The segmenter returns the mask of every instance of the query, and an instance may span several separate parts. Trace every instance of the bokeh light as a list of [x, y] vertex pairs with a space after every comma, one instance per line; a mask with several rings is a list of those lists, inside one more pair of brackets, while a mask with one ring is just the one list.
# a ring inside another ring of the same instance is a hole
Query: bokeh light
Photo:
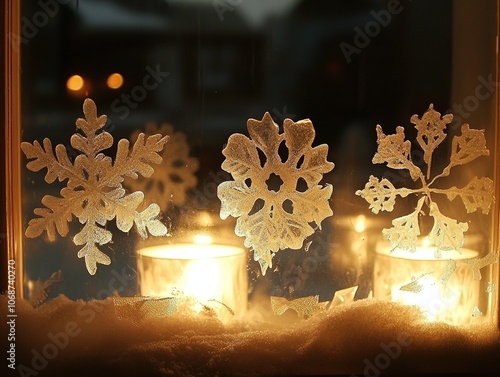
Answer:
[[122, 75], [118, 73], [113, 73], [107, 77], [107, 86], [112, 89], [116, 89], [120, 88], [123, 84], [124, 80]]
[[84, 80], [82, 76], [78, 75], [73, 75], [68, 78], [68, 79], [66, 83], [67, 90], [68, 89], [72, 91], [78, 91], [82, 89], [84, 85]]

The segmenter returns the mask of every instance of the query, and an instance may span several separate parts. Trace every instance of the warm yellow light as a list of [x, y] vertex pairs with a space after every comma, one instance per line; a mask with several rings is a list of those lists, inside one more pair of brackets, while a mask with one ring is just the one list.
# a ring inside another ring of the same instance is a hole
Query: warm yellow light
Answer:
[[[461, 307], [457, 307], [458, 302], [464, 288], [453, 282], [445, 285], [441, 283], [433, 276], [436, 272], [431, 272], [414, 278], [413, 282], [417, 283], [421, 291], [416, 292], [406, 291], [402, 290], [400, 286], [392, 286], [392, 295], [393, 301], [400, 302], [406, 305], [415, 305], [421, 308], [429, 322], [447, 318], [444, 314], [448, 311], [459, 313], [465, 312], [465, 316], [470, 315], [467, 310]], [[451, 320], [448, 322], [458, 324], [459, 321]]]
[[83, 77], [79, 75], [72, 75], [72, 76], [68, 78], [66, 85], [68, 90], [74, 91], [78, 91], [82, 89], [85, 83]]
[[181, 243], [149, 247], [138, 250], [138, 267], [140, 278], [140, 286], [141, 294], [145, 296], [162, 297], [170, 297], [174, 295], [181, 295], [196, 300], [191, 310], [198, 311], [203, 309], [204, 305], [215, 302], [224, 305], [218, 305], [216, 311], [223, 315], [227, 315], [229, 307], [236, 315], [245, 312], [247, 303], [246, 255], [244, 249], [233, 246], [213, 244]]
[[[416, 251], [404, 250], [397, 248], [392, 251], [388, 245], [384, 248], [379, 247], [377, 250], [377, 254], [390, 256], [396, 258], [417, 261], [432, 261], [438, 263], [445, 263], [449, 260], [466, 260], [474, 258], [478, 256], [478, 252], [465, 248], [460, 249], [460, 253], [454, 250], [443, 250], [439, 252], [440, 257], [436, 259], [436, 247], [430, 246], [417, 246], [415, 250]], [[421, 244], [425, 245], [428, 241], [424, 239]]]
[[[478, 257], [478, 252], [470, 249], [462, 248], [460, 252], [452, 251], [441, 251], [441, 258], [436, 258], [435, 246], [418, 246], [414, 252], [398, 249], [392, 250], [387, 243], [381, 243], [377, 251], [374, 269], [374, 297], [419, 307], [425, 315], [428, 321], [441, 321], [456, 325], [468, 324], [472, 317], [473, 310], [479, 303], [479, 282], [473, 278], [472, 270], [466, 267], [463, 262]], [[430, 245], [430, 240], [423, 239], [421, 245]]]
[[431, 246], [431, 242], [428, 236], [427, 236], [423, 238], [422, 242], [422, 246], [426, 248], [429, 248]]
[[124, 80], [122, 75], [118, 73], [114, 73], [110, 75], [109, 75], [107, 79], [107, 86], [112, 89], [116, 89], [120, 88], [123, 84]]
[[220, 258], [233, 256], [245, 253], [241, 248], [233, 246], [223, 245], [199, 245], [179, 243], [179, 244], [162, 245], [144, 248], [139, 250], [138, 253], [143, 256], [151, 258], [169, 260], [187, 260], [209, 258]]
[[[201, 303], [205, 302], [216, 297], [219, 293], [220, 279], [220, 267], [216, 260], [212, 259], [199, 259], [191, 262], [186, 268], [184, 275], [184, 282], [182, 282], [184, 294], [187, 296], [196, 298]], [[201, 305], [200, 307], [197, 309], [201, 309]]]
[[201, 226], [212, 226], [214, 221], [212, 215], [208, 212], [206, 211], [203, 211], [199, 212], [196, 219], [196, 223]]
[[355, 232], [360, 233], [364, 232], [366, 229], [366, 216], [364, 215], [358, 215], [354, 221], [354, 224], [353, 224]]
[[213, 241], [212, 237], [210, 235], [200, 233], [202, 234], [197, 234], [193, 237], [193, 241], [195, 244], [204, 245], [211, 244]]

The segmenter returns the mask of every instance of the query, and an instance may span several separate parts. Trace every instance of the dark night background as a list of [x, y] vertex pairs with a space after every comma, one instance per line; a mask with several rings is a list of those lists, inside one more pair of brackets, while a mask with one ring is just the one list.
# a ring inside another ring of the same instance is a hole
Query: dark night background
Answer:
[[[193, 156], [200, 159], [197, 189], [202, 192], [221, 170], [222, 150], [229, 136], [236, 132], [247, 134], [246, 119], [261, 118], [267, 110], [281, 127], [284, 118], [311, 119], [317, 132], [314, 145], [329, 144], [329, 159], [336, 166], [321, 182], [334, 185], [332, 204], [334, 220], [324, 221], [323, 231], [311, 236], [324, 238], [328, 244], [339, 245], [343, 242], [332, 230], [342, 216], [363, 213], [369, 216], [368, 203], [354, 195], [355, 190], [363, 188], [370, 174], [381, 176], [388, 169], [370, 164], [376, 149], [375, 124], [381, 124], [386, 134], [392, 133], [397, 125], [410, 126], [409, 117], [415, 113], [422, 115], [431, 103], [443, 114], [452, 107], [452, 16], [455, 3], [450, 0], [402, 0], [386, 26], [381, 26], [364, 48], [346, 58], [340, 46], [343, 42], [353, 46], [357, 30], [362, 30], [394, 1], [372, 0], [348, 1], [313, 0], [234, 2], [165, 0], [159, 1], [80, 0], [65, 2], [46, 24], [37, 29], [22, 50], [22, 106], [23, 142], [51, 137], [53, 144], [67, 144], [75, 129], [75, 119], [82, 116], [83, 99], [88, 96], [96, 102], [99, 114], [107, 114], [115, 142], [151, 121], [172, 123], [176, 129], [187, 134]], [[113, 245], [102, 248], [113, 260], [110, 266], [100, 265], [96, 277], [89, 277], [82, 261], [76, 257], [78, 247], [72, 244], [70, 235], [50, 245], [42, 239], [26, 239], [27, 276], [31, 279], [46, 279], [60, 268], [67, 279], [54, 290], [53, 295], [63, 292], [72, 298], [91, 298], [109, 280], [111, 269], [126, 270], [132, 277], [135, 273], [134, 231], [127, 238], [116, 232]], [[275, 255], [276, 269], [260, 281], [271, 294], [286, 296], [321, 295], [321, 300], [330, 299], [334, 291], [360, 283], [351, 267], [336, 271], [328, 261], [320, 261], [314, 275], [298, 270], [307, 254], [294, 251], [285, 251]], [[147, 67], [158, 67], [168, 76], [127, 114], [112, 104], [142, 83]], [[23, 177], [26, 224], [45, 193], [56, 195], [62, 186], [44, 184], [43, 173], [32, 173], [26, 170]], [[85, 93], [73, 94], [66, 91], [65, 80], [74, 73], [83, 76], [89, 85]], [[40, 11], [39, 2], [27, 1], [23, 3], [24, 28]], [[124, 85], [116, 91], [105, 87], [106, 76], [119, 71], [124, 77]], [[207, 209], [218, 215], [218, 200], [209, 208], [188, 207], [188, 211]], [[304, 280], [291, 291], [284, 276], [295, 282], [302, 275]], [[250, 260], [249, 272], [255, 284], [256, 263]], [[120, 294], [135, 294], [135, 286], [129, 285]], [[175, 213], [164, 215], [175, 222]], [[75, 218], [71, 226], [80, 225]]]

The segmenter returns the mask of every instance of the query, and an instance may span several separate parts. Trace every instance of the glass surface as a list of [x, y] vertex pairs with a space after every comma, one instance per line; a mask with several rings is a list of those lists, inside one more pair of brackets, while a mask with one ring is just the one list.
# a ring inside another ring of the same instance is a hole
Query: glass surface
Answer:
[[[459, 134], [462, 123], [469, 123], [472, 129], [484, 129], [490, 155], [459, 167], [443, 180], [443, 188], [464, 184], [474, 176], [494, 178], [495, 146], [495, 120], [497, 1], [436, 1], [399, 3], [392, 1], [234, 1], [224, 7], [213, 1], [149, 1], [83, 0], [51, 2], [51, 7], [32, 1], [22, 1], [22, 140], [30, 142], [48, 137], [53, 145], [64, 144], [73, 160], [79, 153], [68, 144], [76, 131], [75, 120], [83, 117], [82, 106], [86, 97], [94, 99], [99, 113], [109, 116], [105, 129], [113, 135], [115, 145], [105, 153], [114, 158], [118, 140], [145, 130], [148, 123], [170, 123], [175, 131], [184, 133], [191, 157], [197, 158], [196, 184], [186, 190], [185, 202], [162, 205], [162, 220], [174, 238], [207, 231], [221, 243], [242, 246], [243, 240], [234, 235], [235, 218], [220, 221], [217, 185], [233, 178], [221, 168], [224, 147], [233, 133], [249, 134], [246, 125], [248, 118], [261, 119], [267, 111], [281, 128], [286, 117], [295, 121], [310, 118], [317, 133], [313, 145], [329, 145], [328, 160], [336, 165], [320, 182], [332, 184], [335, 190], [329, 203], [334, 213], [305, 242], [300, 250], [285, 249], [275, 254], [272, 266], [263, 277], [252, 250], [247, 250], [249, 301], [261, 294], [292, 299], [319, 294], [319, 302], [331, 301], [336, 292], [358, 285], [354, 299], [372, 297], [376, 246], [382, 241], [382, 228], [389, 228], [393, 219], [415, 210], [416, 197], [398, 198], [394, 211], [373, 215], [367, 202], [354, 193], [363, 188], [371, 175], [386, 178], [397, 187], [411, 187], [412, 181], [406, 172], [371, 162], [377, 150], [376, 124], [381, 124], [385, 134], [393, 134], [398, 126], [403, 126], [407, 140], [412, 140], [414, 151], [416, 132], [410, 121], [412, 114], [423, 115], [431, 103], [442, 114], [451, 112], [456, 115], [447, 130], [448, 137], [436, 153], [432, 167], [438, 171], [448, 164], [452, 137]], [[96, 275], [90, 276], [71, 238], [83, 227], [74, 216], [67, 236], [49, 243], [45, 235], [24, 239], [25, 277], [25, 297], [33, 297], [37, 285], [60, 271], [62, 276], [50, 289], [49, 300], [62, 293], [72, 299], [88, 299], [110, 295], [131, 296], [139, 294], [136, 251], [142, 242], [136, 231], [120, 232], [112, 220], [106, 226], [113, 234], [113, 242], [100, 247], [112, 259], [109, 266], [99, 264]], [[493, 251], [492, 211], [467, 213], [459, 200], [444, 200], [439, 203], [442, 212], [469, 225], [464, 247], [475, 250], [481, 258]], [[22, 170], [23, 223], [26, 227], [44, 195], [58, 195], [67, 182], [45, 183], [45, 172]], [[487, 293], [488, 284], [499, 280], [496, 266], [483, 268], [477, 305], [485, 316], [497, 305], [493, 294]], [[411, 157], [416, 166], [424, 166], [422, 153], [414, 152]], [[430, 231], [429, 216], [421, 218], [422, 233]], [[149, 203], [161, 200], [160, 192], [146, 196]], [[194, 221], [201, 212], [212, 218], [207, 222]], [[121, 283], [102, 293], [118, 275]]]

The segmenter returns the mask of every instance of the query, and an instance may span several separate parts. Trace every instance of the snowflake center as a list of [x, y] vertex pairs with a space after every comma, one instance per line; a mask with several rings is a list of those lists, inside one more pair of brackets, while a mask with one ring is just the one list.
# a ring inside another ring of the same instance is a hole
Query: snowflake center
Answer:
[[268, 189], [270, 191], [280, 192], [279, 191], [284, 182], [279, 175], [275, 174], [276, 173], [271, 173], [268, 179], [265, 181]]

